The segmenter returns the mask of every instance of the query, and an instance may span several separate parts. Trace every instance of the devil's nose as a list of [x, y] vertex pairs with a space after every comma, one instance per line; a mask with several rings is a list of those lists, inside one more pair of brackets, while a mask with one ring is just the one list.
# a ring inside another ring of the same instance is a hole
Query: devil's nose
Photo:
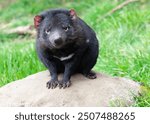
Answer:
[[56, 45], [58, 45], [62, 44], [63, 41], [62, 38], [57, 38], [59, 39], [55, 39], [54, 41]]

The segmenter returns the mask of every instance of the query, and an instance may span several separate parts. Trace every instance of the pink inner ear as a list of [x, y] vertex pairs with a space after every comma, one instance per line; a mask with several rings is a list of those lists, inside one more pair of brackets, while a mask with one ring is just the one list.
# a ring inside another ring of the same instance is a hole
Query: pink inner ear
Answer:
[[36, 29], [39, 25], [42, 19], [42, 17], [38, 15], [34, 17], [34, 26]]
[[70, 15], [73, 17], [76, 17], [76, 13], [75, 10], [71, 9], [70, 11]]

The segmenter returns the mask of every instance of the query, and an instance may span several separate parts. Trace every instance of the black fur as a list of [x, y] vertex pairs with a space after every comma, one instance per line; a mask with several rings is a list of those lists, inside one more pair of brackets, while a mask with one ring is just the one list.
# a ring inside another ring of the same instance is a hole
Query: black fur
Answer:
[[[53, 9], [55, 10], [49, 10], [42, 13], [39, 15], [43, 18], [42, 19], [39, 26], [37, 28], [37, 32], [36, 47], [38, 55], [43, 64], [47, 67], [50, 72], [51, 76], [51, 80], [47, 82], [47, 87], [50, 88], [55, 88], [58, 84], [61, 89], [61, 86], [62, 88], [69, 87], [71, 83], [70, 82], [71, 75], [75, 73], [81, 73], [87, 77], [92, 78], [96, 78], [96, 74], [92, 72], [91, 71], [96, 62], [98, 55], [99, 52], [98, 41], [96, 37], [95, 33], [85, 22], [75, 15], [77, 17], [73, 18], [70, 14], [70, 10], [57, 9]], [[62, 81], [58, 81], [57, 73], [64, 73]], [[73, 54], [73, 56], [69, 59], [61, 61], [59, 58], [64, 57], [70, 55]], [[56, 36], [56, 31], [60, 33], [60, 38], [56, 39], [54, 35], [54, 31]], [[47, 34], [45, 33], [48, 32]]]

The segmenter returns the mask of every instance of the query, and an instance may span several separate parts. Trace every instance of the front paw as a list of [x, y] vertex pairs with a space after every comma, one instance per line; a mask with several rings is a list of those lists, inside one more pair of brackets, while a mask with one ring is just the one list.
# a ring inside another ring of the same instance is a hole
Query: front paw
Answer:
[[58, 84], [58, 80], [51, 80], [47, 82], [46, 86], [49, 90], [51, 88], [52, 89], [56, 88], [56, 87]]
[[60, 81], [58, 85], [60, 89], [61, 88], [65, 89], [65, 88], [70, 86], [71, 85], [71, 81], [70, 80], [68, 81], [62, 81], [64, 80]]

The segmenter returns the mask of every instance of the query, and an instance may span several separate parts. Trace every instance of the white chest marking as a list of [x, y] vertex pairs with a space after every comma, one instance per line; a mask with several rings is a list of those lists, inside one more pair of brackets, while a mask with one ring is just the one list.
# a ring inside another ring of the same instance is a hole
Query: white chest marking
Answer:
[[89, 39], [87, 39], [86, 42], [89, 43]]
[[52, 56], [62, 61], [70, 59], [74, 56], [74, 53], [71, 54], [65, 57], [62, 57]]

